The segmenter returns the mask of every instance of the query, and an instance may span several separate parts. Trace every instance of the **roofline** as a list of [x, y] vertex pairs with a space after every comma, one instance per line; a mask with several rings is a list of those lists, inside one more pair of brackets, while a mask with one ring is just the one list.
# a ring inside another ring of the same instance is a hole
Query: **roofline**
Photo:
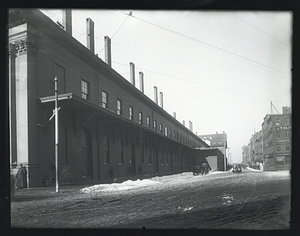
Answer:
[[[90, 106], [96, 109], [101, 109], [102, 107], [80, 97], [72, 93], [67, 93], [63, 94], [59, 94], [58, 97], [58, 101], [70, 100], [73, 99], [84, 104], [88, 106]], [[51, 102], [55, 102], [55, 97], [53, 94], [52, 96], [40, 97], [39, 100], [42, 104], [50, 103]], [[209, 147], [210, 146], [206, 143], [200, 138], [195, 134], [191, 133], [194, 135], [192, 137], [199, 141], [205, 146]], [[108, 111], [113, 112], [110, 110], [105, 109], [105, 111]], [[189, 131], [186, 127], [184, 128]], [[188, 146], [188, 147], [193, 148], [193, 147]], [[125, 118], [121, 116], [120, 116], [120, 117]], [[186, 132], [185, 129], [184, 132]], [[111, 113], [114, 114], [116, 113]], [[182, 144], [184, 145], [183, 142]], [[117, 116], [119, 117], [119, 115]], [[166, 137], [168, 137], [167, 135]]]
[[[170, 114], [162, 108], [151, 99], [134, 86], [116, 71], [108, 65], [100, 58], [90, 51], [87, 47], [82, 44], [52, 21], [49, 17], [44, 14], [37, 8], [35, 9], [16, 9], [11, 12], [16, 12], [19, 10], [23, 11], [22, 20], [24, 17], [29, 20], [27, 21], [35, 27], [39, 24], [49, 25], [49, 27], [42, 27], [47, 30], [43, 31], [48, 37], [57, 39], [59, 37], [61, 42], [68, 40], [68, 43], [60, 46], [67, 47], [76, 56], [80, 55], [80, 58], [88, 58], [90, 62], [90, 66], [92, 66], [96, 71], [108, 74], [113, 74], [110, 78], [114, 83], [119, 84], [128, 91], [134, 96], [139, 99], [146, 103], [149, 107], [157, 112], [165, 118], [175, 124], [181, 129], [188, 134], [193, 136], [195, 138], [200, 138]], [[52, 34], [51, 30], [57, 31], [57, 34]], [[77, 50], [71, 50], [72, 47]]]

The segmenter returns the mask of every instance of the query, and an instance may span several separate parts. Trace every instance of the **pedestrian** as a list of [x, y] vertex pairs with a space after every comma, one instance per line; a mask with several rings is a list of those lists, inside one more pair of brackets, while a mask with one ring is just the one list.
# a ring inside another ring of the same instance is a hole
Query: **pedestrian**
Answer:
[[16, 175], [16, 186], [18, 189], [27, 188], [27, 171], [25, 167], [24, 168], [22, 164], [20, 164], [20, 167]]

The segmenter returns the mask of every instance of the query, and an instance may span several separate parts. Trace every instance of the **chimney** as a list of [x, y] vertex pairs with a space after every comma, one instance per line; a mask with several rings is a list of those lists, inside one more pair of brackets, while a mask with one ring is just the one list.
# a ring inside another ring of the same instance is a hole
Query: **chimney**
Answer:
[[130, 62], [130, 81], [133, 86], [135, 86], [135, 64], [132, 62]]
[[291, 107], [283, 106], [282, 109], [282, 114], [290, 114], [291, 113], [290, 108]]
[[163, 107], [163, 92], [160, 92], [160, 105], [162, 109]]
[[62, 19], [62, 24], [66, 32], [72, 36], [72, 13], [71, 9], [66, 9], [62, 11], [63, 18]]
[[111, 39], [107, 36], [104, 37], [105, 43], [105, 61], [111, 68]]
[[87, 48], [90, 49], [91, 52], [94, 53], [94, 22], [89, 18], [87, 18], [86, 21], [86, 27], [87, 43]]
[[183, 120], [183, 124], [185, 127], [185, 120]]
[[143, 94], [144, 92], [144, 83], [143, 72], [139, 72], [139, 77], [140, 89]]
[[154, 100], [157, 105], [158, 103], [158, 93], [157, 86], [154, 86]]
[[189, 121], [189, 127], [190, 131], [194, 132], [193, 131], [193, 125], [191, 121]]
[[173, 112], [173, 116], [176, 120], [176, 112]]

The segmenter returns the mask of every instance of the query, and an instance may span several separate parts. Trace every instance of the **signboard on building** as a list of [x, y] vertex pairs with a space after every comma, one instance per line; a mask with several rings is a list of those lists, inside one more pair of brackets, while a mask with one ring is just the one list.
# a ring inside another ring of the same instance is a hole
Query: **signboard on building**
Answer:
[[280, 126], [276, 127], [276, 130], [284, 130], [291, 129], [291, 126]]
[[290, 141], [290, 139], [281, 139], [277, 140], [277, 143], [289, 143]]

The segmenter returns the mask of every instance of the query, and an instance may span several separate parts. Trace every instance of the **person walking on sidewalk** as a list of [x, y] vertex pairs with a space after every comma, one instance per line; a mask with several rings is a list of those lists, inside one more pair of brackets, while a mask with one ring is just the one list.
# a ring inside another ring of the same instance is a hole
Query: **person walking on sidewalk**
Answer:
[[25, 166], [24, 168], [22, 164], [20, 164], [20, 167], [16, 175], [16, 186], [18, 189], [27, 188], [27, 171]]

